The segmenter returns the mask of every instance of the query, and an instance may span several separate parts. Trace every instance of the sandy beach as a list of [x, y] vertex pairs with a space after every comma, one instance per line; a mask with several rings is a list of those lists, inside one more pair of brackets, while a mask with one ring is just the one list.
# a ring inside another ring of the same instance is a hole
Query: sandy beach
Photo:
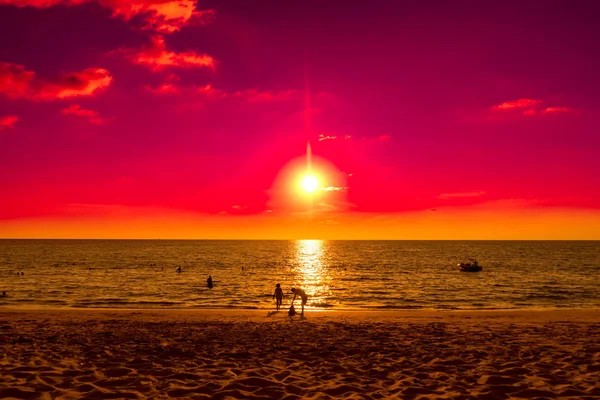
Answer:
[[452, 399], [558, 398], [600, 399], [600, 311], [568, 310], [562, 311], [416, 312], [308, 312], [306, 318], [290, 320], [284, 312], [269, 314], [265, 311], [92, 310], [29, 310], [0, 308], [0, 398], [39, 399], [176, 398], [260, 399], [338, 398], [373, 399], [385, 398]]

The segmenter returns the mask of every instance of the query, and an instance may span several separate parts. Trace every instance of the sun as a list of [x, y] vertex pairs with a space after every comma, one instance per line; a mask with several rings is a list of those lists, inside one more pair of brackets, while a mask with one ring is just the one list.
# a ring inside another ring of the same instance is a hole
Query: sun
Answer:
[[319, 182], [317, 178], [313, 175], [305, 175], [301, 182], [301, 186], [303, 190], [309, 193], [313, 193], [318, 187], [319, 186]]

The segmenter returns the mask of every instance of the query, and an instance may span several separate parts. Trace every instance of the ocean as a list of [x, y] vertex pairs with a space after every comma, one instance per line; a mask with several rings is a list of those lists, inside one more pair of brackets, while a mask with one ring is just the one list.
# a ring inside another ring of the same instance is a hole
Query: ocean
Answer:
[[[290, 287], [301, 287], [309, 295], [307, 310], [497, 309], [596, 308], [600, 306], [600, 242], [594, 241], [324, 241], [312, 240], [290, 241], [66, 240], [0, 240], [0, 291], [7, 291], [7, 297], [0, 297], [0, 306], [106, 308], [152, 308], [271, 309], [276, 306], [272, 296], [277, 282], [281, 284], [285, 292], [284, 307], [288, 306], [292, 298]], [[484, 271], [467, 273], [459, 271], [457, 264], [470, 258], [478, 260]], [[208, 288], [205, 281], [211, 274], [215, 287]], [[175, 272], [180, 265], [183, 272]]]

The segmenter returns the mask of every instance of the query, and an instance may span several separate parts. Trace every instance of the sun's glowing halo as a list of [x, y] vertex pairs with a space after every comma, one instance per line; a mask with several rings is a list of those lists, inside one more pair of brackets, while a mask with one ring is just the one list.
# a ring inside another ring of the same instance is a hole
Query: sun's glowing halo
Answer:
[[307, 174], [302, 178], [301, 185], [302, 188], [305, 192], [312, 193], [318, 188], [319, 184], [317, 177], [311, 174]]

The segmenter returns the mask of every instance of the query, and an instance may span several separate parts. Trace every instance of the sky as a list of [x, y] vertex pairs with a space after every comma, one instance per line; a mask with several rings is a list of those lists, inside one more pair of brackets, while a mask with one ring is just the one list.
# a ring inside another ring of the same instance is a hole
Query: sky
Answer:
[[[597, 25], [598, 1], [316, 1], [100, 0], [0, 0], [0, 161], [0, 238], [350, 239], [600, 239], [600, 29]], [[306, 174], [314, 175], [320, 184], [314, 192], [303, 190], [300, 183]]]

